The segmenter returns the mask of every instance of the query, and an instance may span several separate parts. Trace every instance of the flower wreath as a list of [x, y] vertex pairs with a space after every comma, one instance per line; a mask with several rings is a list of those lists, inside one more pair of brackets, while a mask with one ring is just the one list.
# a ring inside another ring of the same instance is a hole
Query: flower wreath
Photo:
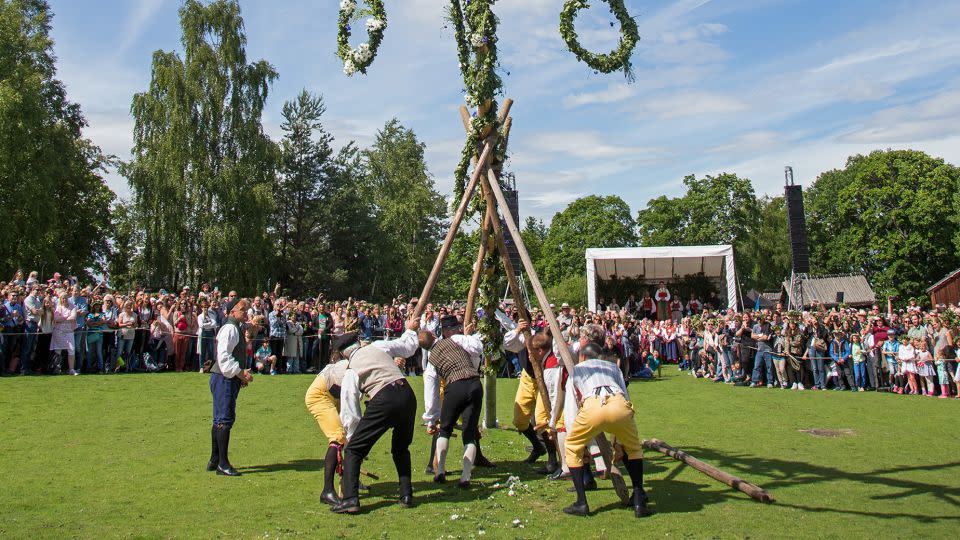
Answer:
[[366, 69], [372, 64], [383, 38], [383, 33], [387, 26], [387, 19], [382, 0], [366, 0], [369, 7], [366, 11], [372, 16], [366, 20], [366, 27], [368, 34], [369, 41], [361, 44], [356, 48], [351, 48], [349, 44], [352, 29], [350, 23], [357, 8], [357, 0], [341, 0], [339, 16], [338, 47], [337, 53], [344, 65], [343, 71], [348, 77], [357, 72], [366, 74]]
[[[586, 50], [580, 45], [574, 24], [577, 15], [580, 10], [590, 7], [589, 0], [566, 0], [560, 15], [560, 33], [570, 50], [578, 60], [582, 61], [595, 70], [607, 74], [622, 69], [627, 77], [632, 79], [632, 72], [630, 60], [633, 51], [640, 39], [636, 22], [626, 9], [623, 0], [602, 0], [610, 6], [611, 12], [620, 23], [622, 36], [618, 48], [607, 54], [595, 54]], [[612, 21], [610, 25], [615, 26]]]

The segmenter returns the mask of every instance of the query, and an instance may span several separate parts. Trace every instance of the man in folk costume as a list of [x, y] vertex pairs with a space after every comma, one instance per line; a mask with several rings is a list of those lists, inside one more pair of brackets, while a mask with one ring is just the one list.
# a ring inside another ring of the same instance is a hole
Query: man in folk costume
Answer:
[[565, 457], [577, 497], [576, 501], [563, 511], [568, 514], [584, 516], [589, 514], [584, 477], [581, 471], [584, 461], [582, 453], [593, 438], [604, 431], [616, 436], [624, 451], [625, 456], [624, 463], [633, 484], [632, 504], [636, 518], [645, 517], [652, 513], [647, 507], [648, 499], [643, 487], [643, 471], [642, 448], [635, 423], [633, 405], [629, 400], [625, 381], [619, 367], [613, 362], [600, 359], [602, 351], [595, 343], [589, 343], [581, 348], [578, 363], [567, 381], [564, 411], [568, 432], [565, 443]]
[[[444, 371], [451, 371], [450, 365], [440, 366], [431, 359], [430, 364], [436, 372], [437, 383], [429, 391], [435, 394], [429, 400], [435, 403], [440, 403], [440, 424], [429, 429], [434, 435], [428, 472], [433, 465], [436, 456], [437, 467], [434, 473], [434, 481], [443, 482], [446, 478], [446, 455], [450, 445], [450, 436], [457, 419], [467, 408], [467, 387], [473, 385], [467, 381], [458, 384], [456, 399], [449, 403], [452, 381], [445, 378]], [[447, 315], [440, 319], [440, 330], [441, 338], [430, 350], [430, 358], [439, 344], [444, 341], [449, 340], [461, 347], [467, 355], [479, 381], [483, 350], [483, 343], [478, 334], [463, 335], [463, 324], [456, 315]], [[461, 478], [461, 487], [469, 486], [470, 474], [474, 465], [493, 466], [483, 457], [479, 443], [479, 432], [472, 432], [468, 441], [466, 415], [464, 420], [464, 474]], [[530, 326], [522, 320], [517, 327], [507, 332], [503, 338], [503, 349], [512, 352], [521, 352], [524, 347], [523, 332]], [[440, 380], [445, 383], [443, 399], [440, 399]], [[475, 411], [470, 407], [468, 412], [475, 412], [479, 423], [479, 405]], [[467, 374], [462, 370], [457, 370], [457, 377]], [[460, 413], [450, 419], [462, 406]], [[427, 335], [421, 341], [428, 339]], [[483, 395], [481, 386], [481, 400]], [[470, 462], [467, 466], [468, 457]]]
[[671, 294], [666, 287], [664, 282], [660, 280], [659, 285], [654, 297], [657, 303], [657, 319], [660, 321], [670, 319], [668, 309], [671, 298]]
[[[563, 457], [565, 446], [566, 433], [562, 411], [556, 411], [557, 400], [563, 390], [567, 377], [566, 369], [553, 351], [553, 341], [550, 330], [536, 334], [531, 340], [531, 349], [538, 362], [542, 357], [544, 383], [548, 392], [549, 402], [549, 427], [556, 435], [555, 443], [560, 457], [560, 463], [548, 478], [552, 480], [564, 480], [569, 478], [569, 470]], [[548, 437], [544, 441], [554, 441]]]
[[[330, 510], [335, 513], [355, 514], [360, 511], [359, 492], [360, 464], [375, 444], [388, 430], [392, 430], [391, 450], [399, 481], [400, 506], [407, 509], [413, 505], [413, 497], [409, 446], [412, 442], [417, 405], [416, 397], [395, 357], [404, 360], [414, 355], [420, 347], [430, 345], [419, 343], [416, 330], [420, 327], [418, 319], [406, 322], [406, 330], [397, 340], [381, 341], [362, 347], [356, 334], [338, 344], [342, 354], [348, 361], [341, 383], [341, 420], [348, 441], [344, 450], [342, 496]], [[360, 401], [363, 394], [370, 398], [362, 415], [360, 411]]]
[[244, 324], [247, 320], [250, 303], [245, 299], [237, 302], [233, 307], [226, 323], [219, 331], [216, 338], [216, 358], [210, 368], [210, 380], [209, 384], [213, 403], [213, 422], [211, 431], [212, 447], [211, 457], [207, 465], [207, 471], [216, 471], [217, 475], [230, 476], [242, 475], [230, 464], [228, 456], [231, 430], [236, 418], [236, 402], [241, 388], [249, 384], [254, 379], [248, 370], [241, 369], [246, 360], [246, 343], [244, 337]]
[[[328, 446], [324, 461], [324, 481], [320, 501], [331, 505], [337, 504], [338, 500], [334, 485], [334, 476], [341, 464], [342, 450], [346, 442], [346, 434], [340, 418], [340, 400], [342, 383], [348, 364], [348, 360], [344, 359], [327, 365], [317, 376], [307, 391], [305, 397], [305, 403], [309, 411], [315, 418], [328, 441]], [[347, 334], [336, 338], [332, 344], [335, 351], [341, 344], [350, 344], [351, 336]]]
[[[433, 363], [429, 364], [424, 376], [424, 387], [425, 401], [433, 406], [428, 407], [423, 416], [428, 426], [428, 432], [433, 435], [427, 473], [436, 475], [438, 471], [434, 470], [435, 459], [439, 449], [449, 448], [440, 441], [440, 427], [441, 411], [444, 401], [441, 397], [441, 385], [450, 383], [442, 378]], [[441, 340], [450, 339], [462, 347], [476, 366], [478, 375], [483, 352], [483, 345], [479, 334], [463, 334], [462, 321], [455, 315], [445, 315], [440, 322]], [[530, 326], [521, 320], [517, 327], [505, 333], [502, 346], [504, 350], [517, 353], [524, 349], [524, 341], [523, 332]], [[483, 456], [478, 437], [475, 443], [476, 455], [472, 465], [487, 467], [495, 466]], [[430, 337], [421, 333], [421, 342], [430, 343]]]
[[644, 296], [641, 302], [642, 315], [647, 318], [653, 319], [656, 312], [656, 304], [654, 300], [650, 295], [649, 291], [645, 291]]

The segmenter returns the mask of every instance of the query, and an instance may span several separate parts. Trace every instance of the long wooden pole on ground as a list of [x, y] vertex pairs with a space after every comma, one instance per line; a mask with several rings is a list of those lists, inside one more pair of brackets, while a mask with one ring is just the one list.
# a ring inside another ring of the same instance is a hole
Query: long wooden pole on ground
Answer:
[[739, 490], [759, 501], [772, 504], [776, 500], [768, 491], [701, 461], [678, 449], [658, 439], [652, 439], [643, 441], [644, 448], [657, 451], [673, 458], [729, 486]]
[[419, 319], [423, 312], [428, 302], [450, 250], [455, 235], [460, 227], [470, 201], [475, 191], [481, 175], [493, 153], [494, 142], [487, 141], [477, 163], [477, 167], [464, 191], [464, 195], [454, 216], [443, 244], [426, 283], [422, 291], [417, 304], [409, 317]]
[[[491, 171], [487, 173], [487, 184], [491, 189], [498, 205], [503, 212], [507, 226], [511, 233], [533, 289], [559, 349], [567, 372], [572, 374], [575, 366], [573, 356], [563, 339], [560, 328], [537, 274], [505, 198], [497, 180]], [[615, 488], [622, 501], [626, 503], [631, 499], [621, 472], [613, 465], [613, 451], [604, 434], [599, 434], [595, 439], [603, 456], [603, 460]], [[565, 419], [567, 423], [574, 419]]]

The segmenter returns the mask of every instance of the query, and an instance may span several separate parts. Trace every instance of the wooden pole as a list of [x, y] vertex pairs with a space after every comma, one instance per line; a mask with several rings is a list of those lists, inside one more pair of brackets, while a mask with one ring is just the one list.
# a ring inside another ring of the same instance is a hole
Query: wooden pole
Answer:
[[478, 159], [476, 167], [466, 188], [462, 199], [451, 223], [446, 237], [426, 283], [422, 291], [417, 305], [409, 317], [419, 319], [425, 309], [451, 247], [456, 233], [459, 229], [470, 201], [475, 191], [481, 175], [486, 168], [487, 163], [492, 157], [494, 143], [490, 141], [485, 143], [483, 151]]
[[[499, 219], [494, 210], [494, 218], [492, 222], [493, 233], [497, 243], [510, 289], [514, 299], [514, 304], [518, 309], [520, 317], [528, 324], [532, 323], [527, 307], [522, 302], [522, 294], [516, 274], [506, 248], [505, 239]], [[544, 380], [543, 373], [542, 358], [537, 359], [533, 352], [531, 340], [531, 332], [529, 328], [524, 334], [528, 355], [528, 360], [534, 373], [535, 382], [541, 400], [545, 408], [550, 404], [549, 395]], [[481, 184], [481, 191], [486, 200], [488, 208], [496, 210], [497, 204], [489, 186], [489, 182], [498, 182], [496, 175], [491, 169], [486, 178]]]
[[482, 271], [482, 267], [483, 261], [486, 255], [487, 244], [489, 240], [491, 217], [492, 209], [488, 209], [481, 232], [480, 245], [478, 252], [478, 256], [474, 267], [464, 315], [464, 327], [468, 326], [472, 323], [475, 316], [476, 306], [476, 298]]
[[[563, 340], [560, 328], [537, 274], [505, 198], [497, 180], [492, 171], [488, 171], [487, 184], [491, 189], [500, 209], [503, 211], [505, 220], [513, 238], [532, 287], [560, 351], [561, 356], [568, 373], [572, 374], [575, 366], [575, 362], [569, 348]], [[595, 439], [603, 456], [604, 463], [607, 468], [616, 491], [625, 504], [631, 499], [621, 472], [613, 465], [613, 454], [611, 446], [603, 434], [599, 434]], [[573, 419], [565, 419], [566, 422], [573, 422]]]
[[673, 458], [729, 486], [739, 490], [759, 501], [767, 503], [775, 502], [774, 497], [765, 490], [693, 457], [681, 450], [675, 448], [664, 442], [656, 439], [642, 441], [644, 448], [657, 451]]

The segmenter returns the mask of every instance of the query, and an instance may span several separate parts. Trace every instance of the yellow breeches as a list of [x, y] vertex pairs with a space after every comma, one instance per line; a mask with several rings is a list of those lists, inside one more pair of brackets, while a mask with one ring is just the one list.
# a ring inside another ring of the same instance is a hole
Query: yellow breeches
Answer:
[[568, 427], [565, 445], [565, 459], [568, 467], [581, 467], [583, 463], [583, 452], [593, 438], [604, 431], [617, 437], [617, 441], [621, 444], [628, 459], [643, 459], [642, 448], [634, 418], [633, 406], [622, 393], [617, 395], [600, 397], [592, 396], [584, 399], [575, 420]]
[[530, 426], [531, 417], [535, 417], [537, 426], [545, 426], [549, 423], [550, 411], [544, 408], [538, 397], [537, 387], [534, 378], [528, 375], [524, 370], [519, 380], [519, 384], [515, 399], [513, 423], [517, 430], [523, 432]]
[[346, 443], [345, 433], [339, 415], [339, 401], [330, 394], [324, 377], [317, 376], [305, 395], [305, 402], [308, 409], [317, 421], [323, 433], [331, 443], [336, 442], [342, 445]]

